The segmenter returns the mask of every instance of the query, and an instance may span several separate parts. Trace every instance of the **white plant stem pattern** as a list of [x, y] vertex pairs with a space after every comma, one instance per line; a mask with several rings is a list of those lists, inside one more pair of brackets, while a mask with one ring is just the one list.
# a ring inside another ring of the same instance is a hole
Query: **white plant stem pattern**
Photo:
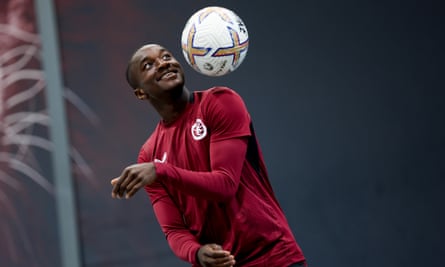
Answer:
[[[41, 67], [41, 40], [34, 28], [20, 27], [21, 20], [27, 26], [34, 22], [27, 21], [23, 16], [23, 10], [17, 11], [17, 8], [28, 8], [25, 2], [15, 1], [20, 3], [15, 5], [13, 11], [0, 13], [0, 175], [0, 228], [0, 234], [6, 247], [9, 258], [13, 262], [19, 262], [23, 257], [36, 258], [36, 245], [31, 242], [28, 231], [21, 220], [16, 204], [10, 196], [24, 190], [23, 179], [27, 179], [56, 201], [54, 191], [53, 179], [41, 170], [45, 168], [39, 160], [39, 156], [44, 153], [49, 159], [53, 148], [53, 144], [48, 134], [51, 121], [46, 108], [44, 95], [46, 85], [44, 72]], [[98, 125], [99, 119], [91, 108], [69, 88], [63, 88], [66, 103], [72, 106], [87, 120], [94, 126]], [[70, 146], [70, 158], [73, 164], [73, 168], [79, 169], [80, 176], [93, 183], [94, 173], [78, 149]], [[2, 18], [2, 14], [6, 19]]]

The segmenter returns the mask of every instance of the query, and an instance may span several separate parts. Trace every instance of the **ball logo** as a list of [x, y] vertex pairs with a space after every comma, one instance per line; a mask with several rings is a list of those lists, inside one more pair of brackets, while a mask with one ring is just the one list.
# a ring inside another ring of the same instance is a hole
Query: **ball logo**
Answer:
[[201, 119], [196, 119], [195, 123], [192, 125], [191, 129], [191, 133], [194, 140], [200, 140], [204, 138], [207, 134], [207, 129]]
[[213, 66], [209, 63], [205, 63], [203, 66], [204, 69], [208, 71], [212, 71], [213, 70]]

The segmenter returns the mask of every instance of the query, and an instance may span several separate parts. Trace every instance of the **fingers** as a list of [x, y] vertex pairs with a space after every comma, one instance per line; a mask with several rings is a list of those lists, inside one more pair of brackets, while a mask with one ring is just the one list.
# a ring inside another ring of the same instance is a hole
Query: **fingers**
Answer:
[[125, 177], [120, 185], [120, 191], [119, 189], [120, 197], [124, 197], [128, 198], [128, 192], [131, 190], [132, 186], [140, 180], [140, 178], [133, 174], [132, 173], [131, 171], [126, 171], [125, 173]]
[[120, 176], [111, 180], [111, 184], [113, 187], [111, 194], [113, 198], [120, 198], [124, 197], [129, 198], [133, 196], [138, 190], [147, 185], [154, 183], [157, 179], [155, 167], [153, 163], [149, 162], [149, 163], [134, 164], [125, 168]]
[[113, 187], [117, 182], [119, 178], [115, 178], [110, 181], [110, 182]]
[[231, 255], [229, 251], [223, 250], [222, 247], [216, 244], [206, 244], [208, 245], [204, 245], [201, 249], [201, 253], [198, 253], [199, 258], [201, 263], [205, 266], [218, 267], [230, 267], [234, 265], [235, 264], [235, 260], [233, 255]]
[[129, 198], [133, 196], [138, 190], [144, 186], [141, 179], [134, 179], [127, 187], [127, 191], [126, 198]]
[[208, 246], [213, 249], [216, 250], [222, 250], [222, 247], [220, 245], [212, 243], [213, 244], [209, 244]]
[[125, 168], [120, 176], [111, 180], [111, 183], [113, 187], [111, 196], [114, 198], [122, 198], [125, 196], [127, 199], [133, 196], [143, 185], [141, 170], [142, 170], [141, 165], [135, 164]]
[[112, 198], [117, 198], [118, 196], [117, 191], [118, 193], [119, 187], [119, 181], [120, 177], [116, 177], [118, 178], [115, 178], [111, 180], [111, 184], [113, 187], [112, 192], [111, 194]]
[[212, 258], [208, 261], [213, 265], [211, 266], [217, 267], [221, 267], [232, 266], [236, 263], [235, 262], [234, 256], [229, 254], [223, 257], [217, 258]]
[[118, 177], [113, 179], [112, 182], [113, 187], [112, 192], [112, 197], [115, 198], [122, 198], [126, 189], [126, 187], [125, 187], [128, 182], [127, 180], [131, 178], [129, 177], [128, 176], [129, 170], [128, 166], [127, 168], [125, 168], [121, 175]]
[[223, 258], [229, 256], [230, 256], [230, 252], [220, 249], [216, 250], [212, 250], [206, 251], [205, 250], [204, 255], [212, 258]]
[[233, 256], [231, 254], [230, 256], [222, 258], [219, 258], [217, 259], [205, 256], [204, 255], [200, 262], [204, 263], [203, 267], [204, 266], [221, 267], [228, 267], [233, 266], [235, 265], [235, 261]]
[[127, 190], [127, 186], [130, 181], [134, 178], [134, 176], [131, 171], [132, 170], [132, 166], [125, 168], [122, 174], [121, 173], [121, 177], [118, 182], [119, 187], [118, 192], [118, 196], [121, 198], [123, 198]]
[[128, 199], [129, 198], [135, 194], [139, 188], [140, 187], [135, 186], [131, 186], [132, 183], [134, 185], [135, 180], [130, 183], [130, 185], [127, 185], [129, 179], [122, 179], [123, 182], [119, 182], [119, 178], [115, 178], [116, 181], [113, 181], [112, 184], [113, 185], [112, 194], [111, 194], [113, 198], [122, 198], [124, 197]]

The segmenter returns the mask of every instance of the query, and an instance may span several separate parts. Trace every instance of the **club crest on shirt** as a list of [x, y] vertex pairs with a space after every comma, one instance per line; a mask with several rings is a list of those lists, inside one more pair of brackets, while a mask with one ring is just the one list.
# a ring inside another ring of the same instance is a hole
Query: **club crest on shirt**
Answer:
[[191, 133], [194, 140], [200, 140], [204, 138], [207, 134], [207, 128], [201, 119], [196, 119], [195, 123], [192, 125], [191, 129]]

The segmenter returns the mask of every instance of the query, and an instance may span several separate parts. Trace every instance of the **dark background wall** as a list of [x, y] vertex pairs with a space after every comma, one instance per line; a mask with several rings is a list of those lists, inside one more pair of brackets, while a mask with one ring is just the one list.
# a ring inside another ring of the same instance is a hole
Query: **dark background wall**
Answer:
[[[311, 266], [443, 266], [445, 229], [444, 202], [445, 150], [443, 52], [444, 43], [443, 24], [439, 1], [327, 1], [323, 0], [267, 1], [118, 1], [56, 0], [65, 84], [85, 101], [97, 120], [91, 123], [69, 109], [72, 146], [82, 148], [93, 178], [76, 175], [77, 200], [83, 264], [89, 267], [189, 266], [173, 256], [153, 216], [149, 201], [143, 191], [130, 201], [111, 200], [109, 180], [119, 175], [125, 166], [135, 161], [139, 147], [156, 124], [158, 117], [147, 103], [139, 102], [125, 83], [124, 72], [128, 60], [133, 51], [144, 43], [155, 42], [170, 48], [186, 69], [188, 87], [192, 90], [200, 90], [215, 85], [225, 85], [233, 88], [243, 96], [252, 116], [268, 166], [272, 183], [293, 230]], [[234, 10], [246, 23], [250, 38], [249, 52], [245, 61], [237, 71], [225, 77], [209, 78], [196, 73], [187, 66], [180, 52], [180, 34], [187, 19], [195, 11], [208, 5], [220, 5]]]

